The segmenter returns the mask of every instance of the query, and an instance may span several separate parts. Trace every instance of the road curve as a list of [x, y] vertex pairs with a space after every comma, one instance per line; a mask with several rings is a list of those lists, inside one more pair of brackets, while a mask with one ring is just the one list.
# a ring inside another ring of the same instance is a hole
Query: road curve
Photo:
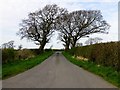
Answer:
[[102, 79], [102, 78], [87, 71], [71, 63], [67, 60], [66, 59], [61, 53], [55, 53], [50, 57], [39, 65], [38, 65], [31, 69], [15, 76], [5, 80], [3, 80], [2, 85], [3, 83], [3, 88], [117, 88], [106, 81]]

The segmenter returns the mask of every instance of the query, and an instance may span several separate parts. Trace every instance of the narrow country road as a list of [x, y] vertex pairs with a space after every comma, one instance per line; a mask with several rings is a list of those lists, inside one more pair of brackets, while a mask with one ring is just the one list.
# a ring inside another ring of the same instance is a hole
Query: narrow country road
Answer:
[[98, 76], [91, 73], [71, 63], [67, 60], [66, 59], [61, 53], [55, 53], [50, 57], [39, 65], [29, 70], [15, 76], [5, 80], [3, 80], [3, 88], [114, 88], [116, 87], [112, 85]]

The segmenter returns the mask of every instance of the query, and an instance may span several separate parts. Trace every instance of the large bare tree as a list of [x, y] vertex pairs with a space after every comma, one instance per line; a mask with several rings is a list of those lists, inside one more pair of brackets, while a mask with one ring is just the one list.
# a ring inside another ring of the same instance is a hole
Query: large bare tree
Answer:
[[96, 33], [106, 33], [110, 26], [103, 18], [103, 17], [100, 11], [98, 10], [81, 10], [77, 11], [74, 11], [70, 13], [65, 14], [67, 15], [62, 16], [60, 22], [61, 22], [59, 27], [60, 31], [60, 37], [61, 41], [63, 41], [64, 42], [66, 47], [69, 48], [69, 45], [71, 45], [71, 47], [75, 47], [76, 44], [79, 39], [83, 37], [88, 36], [91, 34]]
[[20, 34], [22, 40], [24, 37], [31, 40], [35, 41], [35, 43], [40, 45], [40, 52], [42, 52], [43, 51], [46, 44], [47, 43], [48, 43], [56, 27], [55, 24], [56, 26], [56, 19], [63, 14], [65, 13], [63, 12], [67, 11], [63, 8], [60, 8], [56, 5], [46, 5], [44, 8], [38, 11], [31, 13], [28, 15], [28, 19], [23, 20], [21, 24], [19, 25], [21, 26], [19, 31], [18, 34], [19, 36]]
[[69, 14], [72, 14], [75, 24], [74, 24], [76, 27], [76, 29], [74, 29], [73, 33], [71, 33], [72, 42], [71, 40], [72, 47], [75, 47], [77, 41], [81, 38], [87, 36], [91, 34], [98, 33], [108, 33], [107, 29], [108, 30], [110, 26], [105, 20], [104, 20], [102, 15], [100, 11], [98, 10], [91, 10], [87, 11], [85, 10], [81, 10], [79, 11], [75, 11]]
[[68, 50], [70, 48], [71, 38], [71, 34], [73, 33], [74, 29], [76, 29], [76, 27], [74, 25], [74, 23], [72, 19], [72, 15], [70, 14], [66, 11], [64, 15], [60, 16], [57, 22], [58, 24], [57, 23], [57, 28], [59, 31], [59, 38], [63, 43], [64, 47], [65, 45], [65, 50]]

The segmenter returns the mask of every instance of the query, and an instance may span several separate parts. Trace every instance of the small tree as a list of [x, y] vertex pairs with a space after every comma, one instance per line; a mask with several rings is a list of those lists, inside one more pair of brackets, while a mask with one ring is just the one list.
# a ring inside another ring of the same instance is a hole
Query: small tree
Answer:
[[8, 45], [9, 44], [5, 43], [3, 45], [2, 43], [2, 48], [5, 49], [6, 49]]
[[2, 44], [2, 63], [7, 63], [9, 61], [13, 61], [15, 56], [15, 52], [14, 48], [15, 46], [14, 45], [14, 41], [13, 40], [6, 43]]
[[21, 50], [22, 49], [22, 45], [19, 45], [18, 48], [18, 50]]
[[76, 43], [76, 47], [83, 46], [83, 43]]
[[94, 38], [96, 44], [97, 43], [101, 43], [99, 42], [103, 40], [104, 39], [97, 37]]

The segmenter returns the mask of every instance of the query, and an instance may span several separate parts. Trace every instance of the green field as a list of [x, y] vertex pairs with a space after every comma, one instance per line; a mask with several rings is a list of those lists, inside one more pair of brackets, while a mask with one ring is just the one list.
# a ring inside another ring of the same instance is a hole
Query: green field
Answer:
[[46, 59], [54, 53], [52, 51], [48, 51], [46, 52], [45, 52], [41, 54], [36, 56], [36, 57], [26, 60], [15, 60], [17, 61], [7, 63], [2, 65], [2, 79], [5, 79], [20, 73], [25, 71], [39, 64], [45, 60]]

